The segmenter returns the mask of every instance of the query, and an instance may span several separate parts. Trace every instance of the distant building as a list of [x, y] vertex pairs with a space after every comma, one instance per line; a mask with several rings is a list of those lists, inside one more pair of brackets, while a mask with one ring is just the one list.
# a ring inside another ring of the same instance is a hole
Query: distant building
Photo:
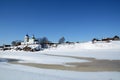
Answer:
[[3, 50], [11, 50], [11, 45], [3, 45]]
[[115, 36], [114, 35], [113, 40], [120, 40], [120, 37], [119, 36]]
[[0, 46], [0, 50], [3, 50], [4, 48], [4, 46]]
[[24, 37], [24, 41], [20, 43], [22, 44], [20, 45], [29, 45], [38, 44], [38, 39], [37, 41], [34, 35], [30, 38], [29, 35], [27, 35]]
[[41, 46], [38, 41], [35, 37], [34, 35], [30, 38], [28, 34], [24, 37], [24, 41], [20, 43], [22, 44], [16, 48], [19, 48], [26, 51], [37, 51], [41, 50]]
[[119, 36], [115, 36], [112, 38], [108, 38], [110, 37], [99, 40], [95, 38], [92, 40], [92, 43], [97, 43], [95, 42], [99, 43], [97, 42], [103, 42], [101, 43], [105, 42], [110, 43], [108, 42], [115, 41], [119, 41], [120, 39], [120, 37]]

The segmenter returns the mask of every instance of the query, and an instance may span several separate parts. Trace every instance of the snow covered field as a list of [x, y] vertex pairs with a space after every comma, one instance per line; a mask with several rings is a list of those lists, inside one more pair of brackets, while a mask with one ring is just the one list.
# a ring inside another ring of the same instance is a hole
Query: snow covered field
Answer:
[[45, 50], [44, 53], [48, 54], [59, 55], [63, 55], [74, 56], [87, 57], [91, 57], [99, 59], [103, 59], [116, 60], [120, 60], [120, 41], [114, 41], [110, 43], [98, 43], [92, 44], [91, 42], [81, 43], [73, 45], [62, 45], [58, 46], [58, 47], [57, 49], [53, 48], [54, 49]]
[[3, 63], [1, 63], [0, 66], [0, 79], [3, 80], [119, 80], [120, 78], [120, 72], [81, 72], [67, 71], [57, 70], [41, 69], [30, 67], [18, 65], [14, 65]]
[[[18, 59], [23, 60], [18, 62], [20, 63], [30, 63], [41, 64], [60, 65], [66, 66], [67, 64], [65, 63], [81, 63], [90, 62], [89, 60], [83, 59], [78, 59], [73, 57], [82, 57], [93, 58], [103, 60], [120, 60], [120, 41], [114, 41], [110, 43], [98, 43], [92, 44], [91, 42], [81, 43], [77, 43], [73, 45], [61, 45], [56, 48], [47, 49], [43, 51], [35, 52], [14, 51], [0, 51], [0, 58]], [[120, 72], [118, 71], [111, 71], [95, 72], [91, 72], [73, 71], [49, 69], [45, 69], [33, 67], [21, 65], [12, 64], [5, 62], [0, 62], [0, 80], [120, 80]]]

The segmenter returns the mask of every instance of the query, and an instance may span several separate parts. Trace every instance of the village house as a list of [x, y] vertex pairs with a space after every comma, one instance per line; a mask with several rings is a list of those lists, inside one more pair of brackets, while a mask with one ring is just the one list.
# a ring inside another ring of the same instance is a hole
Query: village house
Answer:
[[11, 50], [12, 46], [11, 48], [11, 45], [3, 45], [3, 50]]
[[95, 38], [92, 40], [92, 43], [100, 42], [104, 43], [102, 42], [105, 42], [109, 43], [111, 41], [116, 41], [120, 40], [119, 36], [115, 36], [112, 38], [105, 38], [100, 40]]
[[0, 50], [3, 50], [4, 47], [2, 46], [0, 46]]

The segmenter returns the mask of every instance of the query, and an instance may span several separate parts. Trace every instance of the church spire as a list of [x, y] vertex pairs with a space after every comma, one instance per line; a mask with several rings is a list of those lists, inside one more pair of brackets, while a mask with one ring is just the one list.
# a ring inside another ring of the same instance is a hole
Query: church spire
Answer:
[[29, 35], [27, 33], [24, 39], [25, 42], [29, 42]]
[[32, 39], [36, 40], [35, 39], [35, 36], [33, 34]]

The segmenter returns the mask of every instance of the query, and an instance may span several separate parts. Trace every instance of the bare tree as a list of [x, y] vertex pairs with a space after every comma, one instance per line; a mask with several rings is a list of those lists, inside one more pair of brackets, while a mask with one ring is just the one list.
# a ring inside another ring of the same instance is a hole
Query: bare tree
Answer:
[[59, 44], [65, 43], [65, 38], [63, 37], [61, 37], [58, 42], [59, 42]]

